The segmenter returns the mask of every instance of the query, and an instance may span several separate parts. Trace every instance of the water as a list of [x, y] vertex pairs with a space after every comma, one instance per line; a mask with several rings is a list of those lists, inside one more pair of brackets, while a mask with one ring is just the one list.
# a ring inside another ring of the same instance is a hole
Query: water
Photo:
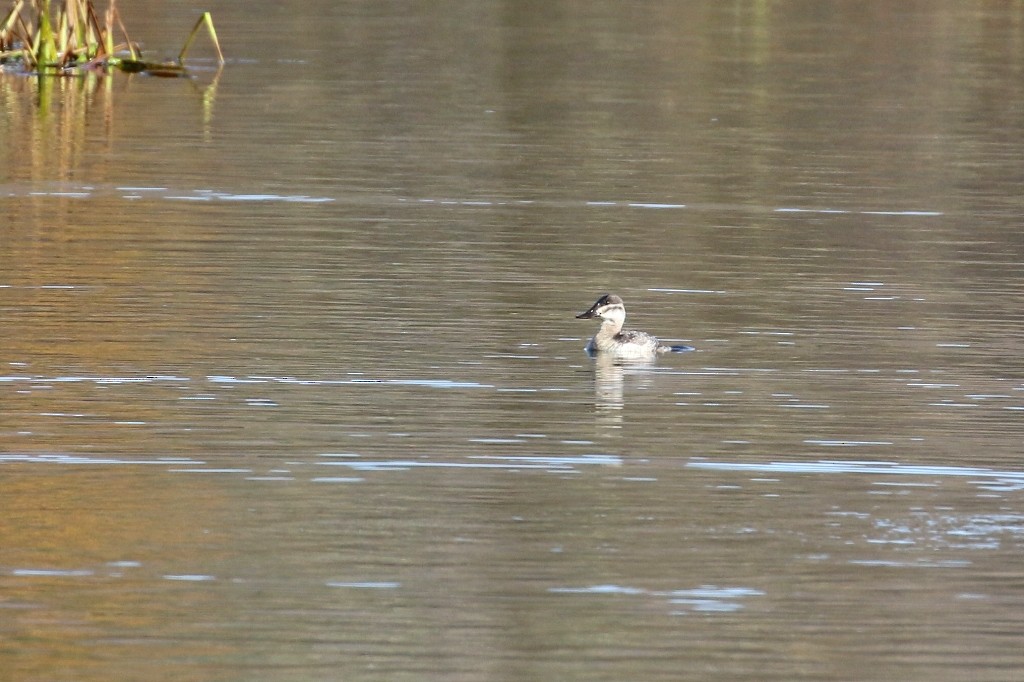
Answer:
[[[107, 81], [0, 79], [0, 206], [0, 666], [14, 680], [162, 680], [397, 679], [1016, 680], [1020, 675], [1024, 377], [1020, 369], [1022, 88], [1018, 8], [957, 4], [785, 4], [523, 5], [251, 4], [213, 11], [229, 64], [218, 77], [205, 61], [196, 82], [119, 76]], [[698, 350], [627, 367], [589, 358], [581, 350], [594, 325], [573, 318], [607, 290], [625, 298], [631, 325]], [[172, 55], [195, 18], [189, 6], [118, 3], [133, 38]]]

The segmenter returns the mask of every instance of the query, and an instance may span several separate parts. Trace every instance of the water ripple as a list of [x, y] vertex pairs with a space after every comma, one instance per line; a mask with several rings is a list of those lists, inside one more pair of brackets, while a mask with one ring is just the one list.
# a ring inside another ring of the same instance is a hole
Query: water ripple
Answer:
[[699, 460], [691, 460], [685, 467], [697, 469], [729, 471], [745, 471], [765, 473], [869, 474], [956, 477], [966, 477], [996, 480], [1003, 483], [1015, 481], [1024, 487], [1024, 471], [1000, 470], [978, 467], [911, 465], [880, 461], [841, 461], [821, 460], [810, 462], [734, 462]]

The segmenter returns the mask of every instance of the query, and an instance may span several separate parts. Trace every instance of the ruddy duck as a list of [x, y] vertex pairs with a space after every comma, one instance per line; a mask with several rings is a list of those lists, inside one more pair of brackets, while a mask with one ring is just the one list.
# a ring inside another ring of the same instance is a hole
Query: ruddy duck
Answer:
[[625, 307], [621, 298], [613, 294], [605, 294], [588, 310], [576, 316], [577, 319], [591, 319], [596, 317], [602, 320], [601, 326], [585, 348], [588, 354], [605, 353], [624, 359], [650, 359], [660, 353], [695, 350], [689, 346], [669, 346], [660, 344], [657, 338], [645, 332], [622, 330], [625, 318]]

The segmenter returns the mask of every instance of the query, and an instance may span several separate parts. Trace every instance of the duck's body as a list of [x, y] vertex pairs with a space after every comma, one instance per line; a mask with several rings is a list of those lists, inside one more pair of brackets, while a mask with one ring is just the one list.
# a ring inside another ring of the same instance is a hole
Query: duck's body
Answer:
[[612, 294], [605, 294], [589, 310], [576, 316], [579, 319], [601, 318], [602, 322], [596, 334], [591, 338], [586, 347], [588, 354], [606, 353], [622, 359], [650, 359], [661, 353], [677, 350], [690, 350], [689, 347], [673, 347], [660, 344], [657, 338], [647, 333], [639, 331], [622, 330], [625, 318], [625, 308], [621, 298]]

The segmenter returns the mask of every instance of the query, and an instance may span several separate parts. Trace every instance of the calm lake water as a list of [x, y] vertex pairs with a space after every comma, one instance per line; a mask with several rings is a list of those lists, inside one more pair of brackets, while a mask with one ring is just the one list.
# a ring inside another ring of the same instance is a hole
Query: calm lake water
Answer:
[[[945, 2], [341, 3], [228, 3], [210, 6], [229, 62], [221, 73], [199, 58], [194, 81], [125, 76], [48, 81], [0, 74], [0, 679], [25, 681], [192, 680], [1019, 680], [1024, 674], [1024, 237], [1024, 11], [1018, 3]], [[625, 298], [631, 325], [698, 350], [627, 366], [588, 358], [581, 349], [595, 325], [573, 318], [606, 291]], [[197, 15], [187, 2], [117, 3], [131, 34], [155, 56], [175, 54]]]

